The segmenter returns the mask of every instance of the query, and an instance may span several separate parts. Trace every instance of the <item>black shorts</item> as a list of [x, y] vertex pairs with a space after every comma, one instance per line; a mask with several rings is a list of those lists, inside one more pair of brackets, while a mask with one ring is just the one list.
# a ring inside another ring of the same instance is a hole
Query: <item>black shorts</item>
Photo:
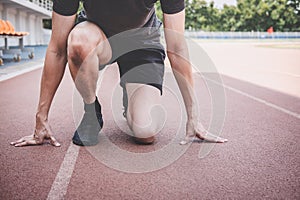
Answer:
[[[164, 73], [164, 68], [165, 52], [164, 48], [160, 42], [160, 32], [161, 22], [154, 16], [148, 21], [152, 23], [150, 28], [147, 23], [144, 27], [138, 29], [134, 29], [115, 34], [111, 36], [104, 30], [98, 25], [101, 29], [106, 35], [110, 43], [112, 50], [112, 58], [110, 62], [105, 65], [110, 64], [117, 62], [119, 67], [120, 75], [120, 85], [124, 88], [126, 83], [138, 83], [150, 85], [155, 87], [160, 90], [162, 95], [162, 89]], [[89, 21], [84, 15], [84, 13], [79, 15], [77, 24], [84, 21]], [[98, 68], [102, 69], [106, 66], [103, 65]]]

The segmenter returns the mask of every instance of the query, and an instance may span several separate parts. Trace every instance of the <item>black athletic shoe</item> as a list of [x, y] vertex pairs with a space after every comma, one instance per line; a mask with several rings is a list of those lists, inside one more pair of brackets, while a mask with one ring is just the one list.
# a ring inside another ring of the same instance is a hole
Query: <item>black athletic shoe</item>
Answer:
[[97, 99], [97, 97], [95, 102], [91, 104], [85, 104], [84, 107], [85, 112], [80, 124], [75, 132], [73, 137], [72, 140], [74, 144], [82, 146], [90, 146], [98, 144], [98, 135], [103, 126], [103, 121], [101, 111], [101, 106]]

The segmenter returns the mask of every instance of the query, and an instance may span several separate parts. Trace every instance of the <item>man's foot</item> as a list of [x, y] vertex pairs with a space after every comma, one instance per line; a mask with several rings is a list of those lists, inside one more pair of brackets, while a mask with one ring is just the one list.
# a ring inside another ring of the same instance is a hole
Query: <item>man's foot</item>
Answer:
[[153, 136], [146, 138], [141, 138], [133, 137], [134, 141], [135, 141], [135, 143], [143, 145], [150, 145], [154, 143], [155, 139], [155, 137]]
[[97, 97], [95, 102], [91, 104], [85, 104], [84, 107], [85, 112], [80, 124], [75, 132], [73, 137], [72, 140], [74, 144], [82, 146], [92, 146], [98, 144], [98, 135], [103, 126], [103, 122], [101, 110], [101, 106], [97, 99]]

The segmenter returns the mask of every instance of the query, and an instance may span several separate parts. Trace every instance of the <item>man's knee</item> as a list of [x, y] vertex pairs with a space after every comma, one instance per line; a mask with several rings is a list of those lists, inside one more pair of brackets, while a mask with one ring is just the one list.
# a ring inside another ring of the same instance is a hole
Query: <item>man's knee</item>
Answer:
[[78, 65], [80, 66], [81, 64], [87, 56], [96, 46], [96, 41], [94, 41], [90, 38], [89, 38], [87, 33], [86, 30], [82, 29], [73, 29], [69, 35], [68, 42], [68, 60], [70, 61], [77, 66]]
[[99, 56], [97, 57], [102, 61], [98, 60], [101, 64], [109, 61], [111, 56], [111, 51], [109, 43], [104, 35], [105, 34], [91, 34], [88, 29], [82, 28], [76, 28], [78, 29], [73, 29], [69, 35], [68, 42], [68, 60], [70, 61], [77, 66], [80, 66], [83, 62], [90, 54], [95, 53], [95, 56]]
[[140, 138], [148, 138], [154, 136], [158, 133], [158, 125], [153, 123], [149, 124], [147, 124], [135, 123], [133, 118], [133, 124], [132, 122], [131, 128], [133, 132], [135, 137]]
[[163, 128], [165, 122], [165, 118], [166, 116], [164, 110], [160, 107], [162, 106], [156, 105], [158, 106], [152, 106], [151, 108], [147, 109], [145, 108], [137, 110], [137, 109], [134, 110], [130, 109], [131, 111], [128, 116], [127, 119], [135, 136], [135, 137], [142, 138], [146, 138], [154, 136]]

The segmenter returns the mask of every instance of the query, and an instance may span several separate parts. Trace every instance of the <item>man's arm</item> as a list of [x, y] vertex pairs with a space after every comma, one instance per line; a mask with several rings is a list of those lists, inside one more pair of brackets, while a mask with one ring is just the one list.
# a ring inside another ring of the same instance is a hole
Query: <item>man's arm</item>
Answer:
[[210, 141], [215, 142], [226, 142], [227, 140], [213, 135], [209, 133], [204, 129], [199, 120], [197, 103], [194, 92], [194, 83], [192, 73], [192, 69], [191, 65], [189, 61], [189, 56], [187, 44], [184, 37], [185, 17], [185, 10], [184, 10], [175, 14], [164, 14], [164, 29], [167, 47], [167, 54], [171, 64], [172, 70], [176, 80], [181, 92], [185, 105], [188, 119], [186, 129], [186, 142], [192, 137], [196, 136], [201, 139]]
[[67, 61], [67, 42], [68, 36], [74, 25], [75, 19], [75, 15], [69, 16], [63, 16], [53, 12], [52, 17], [52, 33], [51, 38], [46, 54], [45, 62], [42, 75], [41, 82], [40, 91], [40, 95], [38, 107], [36, 115], [36, 124], [35, 131], [33, 135], [26, 136], [17, 141], [11, 143], [12, 145], [17, 146], [33, 145], [38, 144], [42, 144], [45, 139], [49, 139], [52, 145], [56, 146], [60, 146], [60, 145], [53, 136], [51, 129], [48, 123], [48, 116], [50, 107], [55, 94], [64, 74], [65, 68]]

